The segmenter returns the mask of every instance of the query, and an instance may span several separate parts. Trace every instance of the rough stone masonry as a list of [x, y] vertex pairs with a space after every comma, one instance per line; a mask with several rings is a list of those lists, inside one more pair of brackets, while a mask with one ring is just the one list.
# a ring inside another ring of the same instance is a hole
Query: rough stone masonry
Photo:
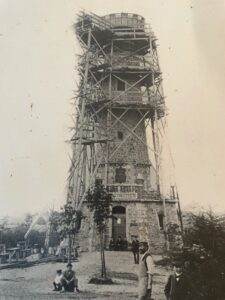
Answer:
[[[90, 14], [84, 14], [76, 26], [77, 32], [84, 44], [90, 43], [89, 54], [83, 61], [84, 69], [90, 73], [86, 80], [86, 103], [87, 115], [92, 115], [93, 135], [93, 149], [95, 149], [95, 159], [96, 163], [103, 158], [95, 174], [95, 179], [106, 185], [113, 196], [112, 214], [116, 217], [108, 221], [105, 243], [107, 248], [111, 238], [117, 240], [119, 236], [131, 242], [132, 238], [136, 237], [141, 241], [149, 241], [155, 253], [164, 253], [166, 245], [166, 239], [165, 230], [168, 223], [178, 223], [177, 208], [177, 201], [173, 195], [169, 197], [163, 196], [160, 190], [159, 158], [160, 154], [158, 123], [165, 115], [165, 104], [162, 89], [162, 79], [158, 59], [155, 35], [145, 22], [143, 17], [135, 14], [121, 13], [100, 17]], [[81, 224], [79, 242], [83, 250], [94, 250], [99, 244], [93, 224], [92, 216], [84, 201], [83, 210], [86, 219]], [[149, 148], [153, 153], [154, 161], [150, 160]], [[104, 136], [108, 142], [99, 142]], [[83, 87], [84, 88], [85, 79], [82, 79]]]

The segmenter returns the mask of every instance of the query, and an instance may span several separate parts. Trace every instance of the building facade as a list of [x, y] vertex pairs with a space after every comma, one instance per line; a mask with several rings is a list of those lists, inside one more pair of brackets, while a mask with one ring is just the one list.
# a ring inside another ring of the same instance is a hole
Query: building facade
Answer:
[[80, 86], [76, 100], [77, 108], [77, 115], [75, 133], [72, 139], [73, 147], [73, 163], [70, 172], [68, 188], [68, 199], [72, 200], [77, 209], [82, 209], [87, 221], [81, 223], [79, 242], [84, 250], [97, 248], [98, 244], [91, 214], [86, 206], [85, 199], [85, 192], [97, 181], [106, 186], [113, 196], [112, 214], [114, 218], [108, 222], [105, 242], [107, 248], [110, 238], [117, 240], [119, 236], [131, 242], [132, 238], [136, 237], [140, 240], [149, 242], [156, 253], [163, 253], [167, 245], [166, 230], [168, 223], [178, 223], [177, 200], [173, 186], [167, 194], [162, 191], [162, 162], [161, 158], [164, 135], [164, 125], [163, 121], [166, 116], [166, 109], [162, 86], [162, 76], [158, 59], [156, 37], [142, 16], [127, 13], [113, 14], [102, 17], [89, 13], [81, 13], [75, 27], [78, 40], [83, 51], [79, 57], [78, 70], [80, 77]]

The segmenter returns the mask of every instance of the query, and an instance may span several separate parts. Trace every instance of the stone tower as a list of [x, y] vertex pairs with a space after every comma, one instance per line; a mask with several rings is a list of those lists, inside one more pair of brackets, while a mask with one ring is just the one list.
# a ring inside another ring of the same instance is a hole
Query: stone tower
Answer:
[[169, 194], [162, 190], [161, 171], [162, 173], [161, 159], [165, 112], [165, 104], [162, 86], [162, 81], [157, 52], [156, 37], [142, 16], [126, 13], [112, 14], [101, 17], [91, 13], [82, 12], [75, 26], [76, 34], [82, 50], [77, 67], [80, 78], [79, 90], [76, 99], [76, 115], [75, 132], [72, 139], [73, 149], [72, 164], [68, 181], [68, 199], [73, 201], [76, 208], [83, 210], [89, 221], [81, 223], [79, 239], [83, 248], [93, 248], [97, 246], [90, 213], [85, 205], [85, 193], [97, 180], [105, 185], [113, 195], [112, 213], [116, 218], [109, 222], [106, 234], [106, 248], [111, 237], [116, 240], [119, 236], [131, 241], [132, 237], [137, 236], [139, 240], [148, 240], [157, 254], [163, 252], [166, 246], [166, 228], [169, 223], [178, 223], [177, 206], [177, 201], [174, 188], [172, 186]]

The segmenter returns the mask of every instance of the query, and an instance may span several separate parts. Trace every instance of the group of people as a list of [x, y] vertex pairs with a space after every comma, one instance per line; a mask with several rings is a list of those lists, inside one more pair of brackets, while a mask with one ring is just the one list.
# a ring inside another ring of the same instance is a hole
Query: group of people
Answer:
[[110, 239], [109, 246], [109, 250], [112, 251], [127, 251], [128, 249], [128, 242], [126, 238], [122, 239], [120, 235], [116, 241], [112, 238]]
[[[154, 271], [154, 264], [152, 256], [150, 252], [149, 246], [147, 242], [139, 243], [139, 249], [141, 256], [139, 264], [139, 300], [151, 300], [153, 279]], [[174, 265], [174, 271], [168, 278], [167, 282], [165, 286], [164, 292], [167, 300], [188, 300], [189, 298], [190, 285], [190, 281], [187, 275], [183, 272], [183, 268], [182, 263], [178, 261]]]
[[78, 287], [78, 280], [76, 276], [75, 272], [72, 268], [72, 264], [68, 262], [67, 267], [67, 271], [66, 269], [63, 273], [60, 269], [56, 271], [56, 276], [53, 282], [54, 287], [54, 291], [67, 292], [74, 292], [75, 290], [79, 293], [80, 291]]
[[[134, 256], [134, 260], [135, 264], [139, 264], [139, 300], [150, 300], [152, 293], [152, 288], [154, 272], [154, 264], [153, 260], [148, 243], [146, 242], [139, 242], [136, 237], [132, 242], [132, 249]], [[188, 277], [184, 273], [182, 269], [182, 265], [180, 262], [176, 262], [174, 268], [174, 273], [169, 276], [166, 284], [164, 292], [167, 300], [188, 300], [189, 286], [190, 288]], [[57, 274], [53, 283], [54, 287], [54, 291], [67, 292], [74, 292], [75, 290], [79, 293], [80, 291], [78, 287], [78, 280], [74, 271], [71, 263], [67, 263], [67, 269], [63, 273], [62, 270], [57, 270]], [[141, 256], [139, 260], [139, 252]]]

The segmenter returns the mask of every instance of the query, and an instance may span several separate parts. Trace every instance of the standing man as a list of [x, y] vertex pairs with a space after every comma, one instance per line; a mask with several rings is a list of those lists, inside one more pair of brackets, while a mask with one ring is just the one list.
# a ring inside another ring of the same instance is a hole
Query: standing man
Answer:
[[137, 238], [133, 238], [131, 246], [134, 257], [134, 263], [137, 264], [139, 263], [139, 242]]
[[122, 241], [121, 236], [119, 236], [116, 243], [116, 250], [118, 251], [122, 251]]
[[126, 238], [127, 237], [125, 237], [122, 242], [122, 249], [123, 251], [127, 251], [128, 249], [128, 242]]
[[142, 255], [140, 260], [139, 267], [139, 300], [149, 300], [151, 299], [152, 289], [152, 281], [154, 270], [154, 264], [153, 259], [149, 250], [149, 247], [147, 242], [141, 242], [139, 246], [139, 250], [141, 255]]
[[184, 273], [182, 264], [180, 262], [176, 262], [174, 268], [174, 273], [169, 276], [167, 283], [164, 290], [167, 300], [185, 300], [189, 299], [190, 287], [190, 282], [187, 277]]
[[115, 249], [115, 245], [113, 237], [112, 239], [111, 237], [109, 245], [109, 249], [110, 251], [114, 251]]

